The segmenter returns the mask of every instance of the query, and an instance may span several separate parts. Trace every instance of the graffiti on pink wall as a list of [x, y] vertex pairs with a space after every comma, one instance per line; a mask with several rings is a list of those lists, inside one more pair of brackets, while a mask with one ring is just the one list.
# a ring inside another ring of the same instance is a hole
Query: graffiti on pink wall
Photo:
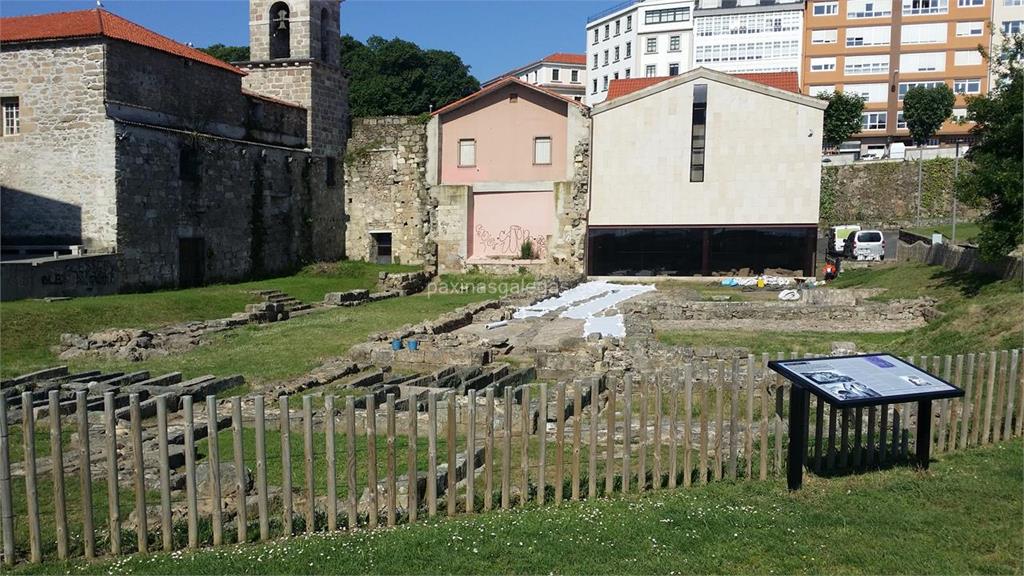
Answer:
[[552, 191], [523, 192], [474, 193], [472, 221], [470, 225], [471, 239], [471, 256], [486, 258], [491, 257], [520, 257], [522, 243], [530, 238], [536, 257], [546, 257], [548, 238], [554, 233], [554, 197]]

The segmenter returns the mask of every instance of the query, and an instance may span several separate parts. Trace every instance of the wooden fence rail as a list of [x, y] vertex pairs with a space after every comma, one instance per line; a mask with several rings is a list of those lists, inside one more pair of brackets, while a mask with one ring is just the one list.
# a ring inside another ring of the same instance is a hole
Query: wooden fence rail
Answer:
[[[22, 395], [20, 424], [8, 419], [8, 398], [0, 394], [0, 534], [4, 564], [27, 561], [189, 549], [306, 533], [391, 526], [437, 515], [439, 501], [449, 516], [522, 506], [563, 505], [565, 501], [688, 487], [715, 481], [766, 480], [783, 474], [789, 384], [765, 367], [771, 355], [737, 361], [698, 362], [659, 374], [626, 374], [621, 383], [604, 375], [577, 381], [467, 391], [438, 390], [421, 397], [388, 396], [379, 408], [373, 394], [364, 398], [307, 395], [300, 398], [205, 398], [205, 410], [194, 410], [194, 398], [183, 396], [179, 411], [157, 396], [152, 419], [144, 416], [138, 395], [130, 396], [127, 421], [115, 419], [115, 396], [106, 392], [102, 411], [88, 413], [87, 392], [77, 391], [68, 411], [55, 390], [38, 406], [31, 391]], [[810, 401], [807, 466], [822, 476], [906, 463], [918, 442], [930, 442], [934, 456], [1004, 440], [1024, 434], [1024, 380], [1019, 349], [952, 356], [908, 358], [965, 390], [964, 398], [936, 403], [932, 438], [915, 438], [916, 407], [912, 402], [839, 411], [816, 399]], [[276, 430], [266, 426], [269, 408]]]

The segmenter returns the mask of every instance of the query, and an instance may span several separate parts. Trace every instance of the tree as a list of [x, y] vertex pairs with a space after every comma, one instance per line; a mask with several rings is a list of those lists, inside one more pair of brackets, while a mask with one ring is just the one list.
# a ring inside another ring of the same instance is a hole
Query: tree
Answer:
[[353, 116], [412, 115], [439, 108], [479, 89], [479, 81], [469, 73], [469, 68], [455, 53], [438, 50], [424, 50], [414, 43], [396, 38], [389, 40], [374, 35], [364, 44], [346, 34], [342, 39], [342, 66], [350, 72], [349, 89], [350, 108]]
[[248, 61], [250, 57], [249, 46], [227, 46], [223, 44], [217, 43], [204, 48], [199, 48], [199, 50], [226, 62], [237, 62]]
[[861, 130], [861, 114], [865, 102], [858, 96], [837, 91], [820, 94], [818, 98], [829, 102], [824, 114], [823, 143], [830, 147], [837, 147], [853, 135]]
[[1005, 36], [999, 48], [989, 57], [990, 65], [997, 73], [995, 85], [989, 93], [968, 99], [967, 119], [975, 123], [971, 130], [974, 142], [965, 156], [972, 162], [972, 169], [961, 174], [956, 184], [958, 200], [987, 210], [980, 220], [979, 248], [983, 257], [990, 260], [1013, 252], [1024, 240], [1022, 218], [1024, 211], [1024, 146], [1021, 136], [1024, 131], [1024, 117], [1021, 105], [1024, 100], [1024, 34]]
[[941, 84], [928, 88], [918, 85], [909, 89], [904, 98], [903, 103], [904, 118], [915, 144], [922, 146], [932, 138], [944, 122], [951, 116], [955, 98], [953, 91], [945, 84]]

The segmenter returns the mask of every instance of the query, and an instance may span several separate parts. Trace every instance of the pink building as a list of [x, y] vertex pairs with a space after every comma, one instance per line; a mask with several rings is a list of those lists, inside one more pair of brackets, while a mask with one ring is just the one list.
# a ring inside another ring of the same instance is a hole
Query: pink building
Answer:
[[[559, 256], [552, 253], [552, 245], [560, 242], [558, 209], [562, 187], [570, 195], [580, 156], [579, 145], [589, 140], [589, 120], [586, 107], [570, 98], [511, 77], [495, 82], [473, 94], [436, 111], [428, 131], [428, 182], [446, 188], [448, 192], [438, 195], [442, 211], [447, 200], [455, 205], [448, 213], [464, 215], [464, 221], [454, 220], [448, 226], [464, 227], [465, 237], [448, 227], [445, 234], [458, 241], [447, 244], [439, 241], [439, 260], [443, 267], [456, 268], [458, 263], [481, 265], [501, 263], [544, 264]], [[521, 257], [523, 244], [528, 241], [532, 245], [533, 257], [526, 263]]]

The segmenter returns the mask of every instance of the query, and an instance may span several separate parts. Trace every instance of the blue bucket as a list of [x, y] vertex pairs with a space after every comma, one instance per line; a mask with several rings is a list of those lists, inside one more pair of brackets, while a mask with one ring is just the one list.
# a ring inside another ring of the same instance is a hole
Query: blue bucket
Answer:
[[397, 351], [401, 349], [402, 347], [402, 343], [401, 339], [395, 339], [391, 340], [391, 347], [393, 351]]

